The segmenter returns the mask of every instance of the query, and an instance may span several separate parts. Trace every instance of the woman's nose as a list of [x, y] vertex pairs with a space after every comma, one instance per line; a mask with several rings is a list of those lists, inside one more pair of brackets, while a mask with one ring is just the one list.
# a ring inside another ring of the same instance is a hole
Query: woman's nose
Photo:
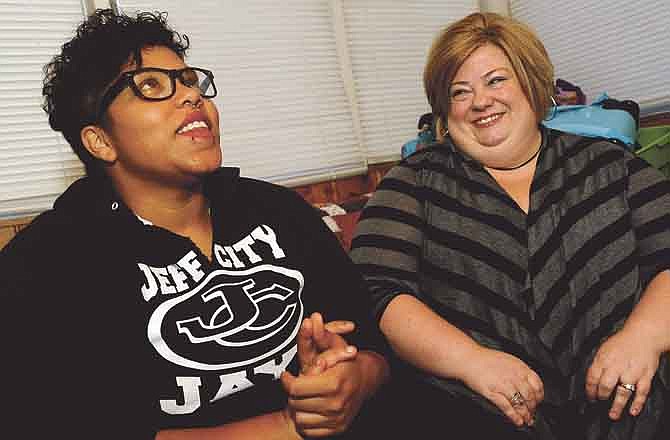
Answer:
[[176, 89], [176, 94], [178, 101], [179, 105], [184, 105], [187, 103], [197, 108], [201, 103], [202, 99], [200, 91], [197, 87], [192, 87], [184, 85], [181, 81], [177, 80], [175, 85]]
[[485, 109], [492, 105], [494, 100], [492, 96], [485, 90], [473, 91], [473, 99], [472, 104], [473, 108], [478, 109]]

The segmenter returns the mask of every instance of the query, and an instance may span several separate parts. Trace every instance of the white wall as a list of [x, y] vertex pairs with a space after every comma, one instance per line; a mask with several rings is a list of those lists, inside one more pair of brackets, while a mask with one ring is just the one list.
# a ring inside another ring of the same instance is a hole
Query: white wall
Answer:
[[87, 4], [88, 10], [89, 11], [91, 11], [98, 8], [109, 8], [110, 4], [109, 0], [84, 0], [85, 4]]
[[479, 0], [480, 10], [483, 12], [493, 12], [509, 16], [510, 14], [509, 0]]
[[[480, 0], [479, 2], [481, 11], [496, 12], [505, 15], [510, 15], [509, 0]], [[110, 4], [109, 0], [84, 0], [85, 6], [89, 12], [97, 8], [108, 8]]]

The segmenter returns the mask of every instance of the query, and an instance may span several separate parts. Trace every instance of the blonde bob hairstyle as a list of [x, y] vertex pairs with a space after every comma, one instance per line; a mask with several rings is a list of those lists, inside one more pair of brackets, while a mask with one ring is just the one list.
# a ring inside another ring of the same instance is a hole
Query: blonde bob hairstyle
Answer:
[[424, 73], [424, 88], [436, 122], [436, 133], [439, 141], [443, 139], [449, 107], [449, 90], [453, 79], [459, 68], [474, 51], [483, 45], [490, 44], [497, 46], [505, 53], [511, 64], [519, 81], [520, 85], [534, 112], [538, 123], [547, 115], [552, 105], [553, 85], [553, 67], [545, 48], [532, 29], [517, 20], [493, 13], [473, 13], [447, 27], [434, 41], [429, 53]]

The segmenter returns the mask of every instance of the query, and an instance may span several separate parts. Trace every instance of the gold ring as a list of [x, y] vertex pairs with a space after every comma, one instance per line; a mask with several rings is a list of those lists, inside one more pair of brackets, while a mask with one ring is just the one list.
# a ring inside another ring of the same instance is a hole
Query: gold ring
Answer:
[[512, 406], [516, 407], [517, 406], [521, 406], [525, 404], [525, 400], [521, 393], [518, 391], [516, 391], [509, 400]]
[[621, 382], [617, 385], [633, 393], [636, 391], [636, 386], [635, 384], [625, 383], [621, 383]]

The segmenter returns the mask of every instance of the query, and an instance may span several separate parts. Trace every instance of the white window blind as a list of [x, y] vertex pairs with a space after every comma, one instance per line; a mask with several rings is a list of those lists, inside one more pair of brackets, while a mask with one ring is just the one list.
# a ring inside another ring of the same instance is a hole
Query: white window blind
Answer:
[[83, 167], [60, 133], [53, 132], [48, 124], [46, 115], [41, 108], [42, 100], [41, 92], [44, 66], [59, 50], [60, 44], [72, 37], [75, 27], [84, 19], [81, 0], [54, 0], [14, 1], [0, 0], [0, 106], [0, 217], [12, 217], [33, 214], [51, 207], [53, 201], [70, 183], [83, 174]]
[[351, 113], [340, 72], [331, 9], [328, 0], [260, 0], [230, 1], [201, 0], [187, 4], [176, 0], [117, 1], [121, 11], [132, 14], [139, 10], [168, 12], [168, 21], [176, 30], [190, 36], [192, 47], [187, 55], [189, 64], [208, 68], [214, 72], [219, 95], [215, 100], [221, 115], [224, 165], [240, 166], [243, 175], [264, 179], [284, 184], [295, 184], [364, 172], [366, 164], [354, 132]]
[[362, 142], [367, 151], [369, 162], [380, 162], [399, 159], [401, 146], [417, 134], [418, 117], [430, 111], [423, 87], [423, 71], [429, 49], [438, 32], [452, 22], [478, 10], [478, 0], [409, 0], [400, 2], [389, 0], [342, 0], [349, 55], [351, 60], [353, 80], [360, 118]]
[[604, 92], [616, 99], [634, 99], [640, 106], [643, 114], [659, 111], [670, 111], [670, 89], [668, 85], [668, 75], [670, 71], [670, 58], [667, 53], [670, 40], [670, 3], [666, 0], [612, 0], [605, 2], [597, 0], [511, 0], [510, 5], [512, 15], [533, 27], [544, 43], [555, 67], [556, 76], [579, 86], [587, 96], [589, 102]]

